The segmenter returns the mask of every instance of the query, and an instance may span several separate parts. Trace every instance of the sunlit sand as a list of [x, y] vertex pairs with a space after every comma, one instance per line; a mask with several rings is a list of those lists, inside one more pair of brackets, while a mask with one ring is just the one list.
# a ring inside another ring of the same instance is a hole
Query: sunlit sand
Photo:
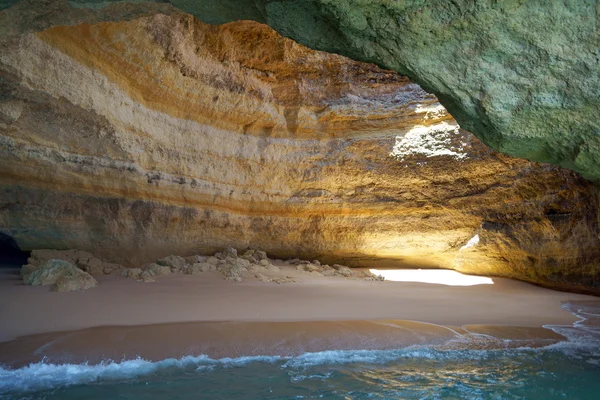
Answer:
[[494, 283], [492, 279], [488, 277], [465, 275], [453, 270], [431, 269], [424, 270], [420, 269], [381, 270], [375, 269], [370, 269], [371, 273], [384, 276], [386, 280], [398, 282], [413, 282], [437, 284], [453, 286], [462, 286], [485, 285]]

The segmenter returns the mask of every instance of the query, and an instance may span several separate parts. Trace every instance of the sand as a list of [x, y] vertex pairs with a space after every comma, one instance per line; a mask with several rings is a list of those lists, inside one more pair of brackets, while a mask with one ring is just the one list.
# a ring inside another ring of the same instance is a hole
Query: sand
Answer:
[[118, 359], [139, 355], [154, 359], [201, 352], [215, 357], [263, 354], [275, 354], [350, 348], [389, 348], [426, 342], [436, 343], [460, 334], [493, 331], [497, 337], [537, 341], [542, 344], [560, 338], [542, 325], [570, 325], [578, 319], [560, 307], [564, 301], [598, 300], [591, 296], [553, 291], [521, 282], [493, 277], [493, 285], [459, 286], [402, 282], [369, 282], [358, 278], [320, 277], [297, 271], [292, 267], [283, 267], [281, 274], [295, 276], [299, 283], [279, 284], [248, 280], [238, 283], [226, 281], [217, 272], [198, 275], [173, 274], [161, 277], [154, 283], [140, 283], [134, 280], [115, 276], [98, 277], [99, 287], [82, 292], [55, 293], [47, 287], [24, 286], [16, 270], [4, 270], [0, 276], [0, 341], [6, 342], [22, 336], [18, 341], [0, 344], [0, 363], [17, 364], [38, 360], [41, 356], [52, 356], [58, 361]]

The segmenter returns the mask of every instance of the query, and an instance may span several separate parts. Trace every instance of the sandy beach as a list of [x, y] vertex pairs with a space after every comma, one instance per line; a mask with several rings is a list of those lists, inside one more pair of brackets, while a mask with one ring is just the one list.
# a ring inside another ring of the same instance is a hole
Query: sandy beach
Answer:
[[515, 345], [544, 345], [562, 338], [543, 325], [570, 325], [578, 319], [560, 307], [562, 302], [597, 299], [591, 296], [554, 291], [507, 279], [493, 278], [493, 284], [469, 286], [453, 286], [413, 282], [367, 281], [357, 278], [319, 277], [297, 271], [292, 266], [281, 266], [281, 275], [294, 276], [299, 283], [279, 284], [248, 280], [241, 282], [226, 281], [217, 272], [198, 275], [175, 274], [161, 277], [156, 282], [146, 283], [115, 276], [99, 277], [99, 287], [83, 292], [55, 293], [46, 286], [25, 286], [15, 270], [4, 270], [0, 278], [0, 356], [1, 364], [20, 365], [46, 357], [55, 362], [74, 362], [141, 357], [155, 360], [192, 354], [207, 354], [213, 357], [249, 355], [280, 355], [332, 349], [384, 349], [424, 343], [441, 344], [462, 335], [468, 338], [469, 346], [476, 346], [477, 333], [495, 336], [504, 347], [508, 338]]
[[249, 279], [239, 283], [224, 280], [218, 272], [195, 275], [174, 274], [160, 277], [154, 283], [141, 283], [131, 279], [112, 276], [98, 276], [99, 286], [88, 291], [60, 293], [52, 292], [48, 286], [25, 286], [15, 270], [6, 270], [0, 279], [0, 341], [7, 341], [20, 336], [103, 326], [219, 321], [271, 322], [393, 319], [417, 321], [434, 324], [458, 326], [473, 324], [538, 327], [549, 324], [572, 324], [577, 319], [559, 306], [565, 301], [596, 299], [592, 296], [554, 291], [507, 279], [493, 278], [494, 284], [462, 287], [422, 283], [398, 282], [370, 282], [357, 278], [317, 277], [297, 271], [292, 267], [281, 266], [281, 275], [295, 276], [299, 283], [280, 284], [267, 283]]

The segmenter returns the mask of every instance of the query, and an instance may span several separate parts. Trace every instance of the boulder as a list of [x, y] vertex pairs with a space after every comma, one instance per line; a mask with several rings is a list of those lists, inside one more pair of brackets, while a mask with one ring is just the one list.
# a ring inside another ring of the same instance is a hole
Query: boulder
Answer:
[[20, 274], [21, 278], [25, 278], [24, 277], [39, 268], [38, 267], [38, 266], [30, 264], [26, 264], [21, 267]]
[[216, 257], [213, 256], [209, 257], [208, 258], [206, 261], [208, 263], [212, 265], [218, 265], [219, 261], [220, 260]]
[[217, 269], [214, 265], [204, 262], [200, 263], [196, 263], [191, 266], [186, 270], [186, 274], [190, 274], [192, 275], [199, 274], [210, 271], [214, 271]]
[[287, 276], [283, 277], [273, 278], [272, 281], [278, 284], [293, 283], [297, 282], [295, 278], [291, 276]]
[[56, 285], [52, 290], [59, 291], [65, 291], [82, 290], [97, 286], [97, 281], [89, 274], [76, 267], [71, 263], [64, 260], [58, 260], [52, 259], [47, 261], [38, 268], [24, 277], [25, 284], [32, 285]]
[[268, 259], [267, 254], [265, 251], [258, 250], [257, 249], [253, 255], [256, 259], [260, 261], [262, 260], [266, 260]]
[[304, 270], [308, 272], [319, 272], [323, 269], [322, 268], [320, 265], [316, 265], [311, 263], [309, 264], [305, 264], [304, 266]]
[[98, 282], [88, 273], [76, 268], [75, 268], [63, 274], [57, 281], [51, 290], [58, 292], [65, 292], [72, 291], [85, 290], [94, 287], [98, 286]]
[[138, 279], [142, 273], [143, 272], [141, 268], [123, 268], [121, 273], [121, 277], [122, 276], [130, 278]]
[[156, 276], [168, 275], [172, 273], [171, 268], [170, 266], [155, 264], [157, 263], [152, 263], [147, 265], [144, 269], [144, 271]]
[[91, 253], [85, 251], [72, 249], [66, 250], [41, 249], [39, 250], [33, 250], [28, 260], [28, 264], [35, 266], [39, 266], [42, 265], [51, 259], [59, 260], [63, 260], [75, 265], [78, 268], [92, 275], [99, 275], [110, 274], [114, 270], [122, 268], [119, 264], [107, 263], [96, 257]]
[[122, 268], [122, 266], [118, 264], [112, 263], [103, 263], [103, 268], [102, 270], [105, 275], [108, 275], [116, 271], [120, 271]]
[[347, 277], [349, 277], [353, 276], [353, 272], [349, 267], [340, 265], [338, 264], [334, 264], [333, 267], [336, 271], [336, 275]]
[[226, 258], [229, 257], [233, 258], [237, 258], [238, 256], [237, 250], [231, 247], [227, 247], [223, 252], [223, 256]]
[[92, 275], [102, 275], [105, 267], [103, 262], [99, 259], [93, 256], [91, 257], [86, 257], [78, 258], [76, 265], [81, 269], [87, 272]]
[[255, 276], [257, 279], [263, 282], [272, 282], [272, 279], [265, 275], [261, 273], [256, 273]]
[[172, 255], [169, 256], [161, 259], [156, 262], [157, 265], [169, 267], [174, 270], [177, 271], [181, 270], [186, 264], [186, 259], [180, 256]]
[[244, 254], [241, 258], [246, 260], [250, 262], [252, 264], [257, 264], [258, 262], [258, 260], [253, 256], [252, 255], [248, 255]]
[[140, 275], [139, 277], [139, 281], [141, 282], [148, 283], [155, 282], [154, 275], [151, 273], [147, 271], [143, 271]]
[[[219, 272], [224, 275], [227, 280], [241, 281], [243, 277], [243, 273], [248, 271], [244, 266], [237, 262], [228, 262], [218, 267]], [[237, 260], [239, 259], [234, 259]]]
[[192, 265], [198, 263], [205, 262], [207, 258], [206, 256], [194, 255], [192, 256], [185, 257], [185, 263], [189, 265]]

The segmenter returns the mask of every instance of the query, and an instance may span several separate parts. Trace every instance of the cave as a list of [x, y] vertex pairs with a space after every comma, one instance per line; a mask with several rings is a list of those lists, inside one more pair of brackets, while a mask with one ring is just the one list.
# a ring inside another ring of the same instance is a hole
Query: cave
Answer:
[[25, 265], [29, 256], [30, 256], [30, 252], [24, 251], [21, 250], [15, 240], [10, 236], [0, 232], [0, 267], [12, 267]]
[[[101, 382], [112, 396], [120, 390], [103, 367], [109, 360], [123, 359], [113, 367], [132, 378], [158, 372], [148, 391], [164, 384], [163, 370], [193, 367], [208, 374], [192, 384], [184, 399], [211, 386], [204, 379], [229, 379], [220, 370], [247, 363], [245, 357], [263, 357], [293, 378], [277, 381], [278, 395], [265, 395], [252, 379], [241, 384], [250, 395], [225, 385], [213, 393], [224, 398], [289, 398], [293, 395], [351, 396], [350, 392], [290, 387], [307, 379], [298, 369], [341, 363], [377, 365], [376, 375], [388, 368], [415, 368], [417, 381], [428, 373], [419, 357], [400, 363], [412, 346], [423, 345], [442, 364], [446, 353], [458, 357], [456, 374], [494, 367], [492, 362], [473, 363], [459, 351], [540, 348], [568, 343], [578, 348], [580, 359], [544, 354], [563, 380], [561, 357], [590, 376], [597, 372], [596, 352], [588, 348], [600, 339], [595, 326], [600, 292], [599, 137], [600, 86], [597, 25], [600, 7], [596, 1], [411, 1], [307, 0], [182, 1], [0, 0], [0, 265], [5, 267], [0, 276], [0, 320], [11, 321], [0, 333], [0, 376], [16, 377], [0, 394], [41, 396], [56, 388], [56, 396], [94, 396], [89, 382]], [[533, 396], [528, 384], [576, 398], [597, 390], [594, 380], [583, 378], [583, 387], [526, 378], [526, 388], [490, 384], [480, 393], [475, 388], [482, 371], [443, 389], [438, 382], [419, 395], [480, 398], [508, 391], [515, 396]], [[52, 362], [51, 381], [19, 381], [25, 364], [44, 369]], [[538, 365], [528, 349], [496, 365]], [[384, 398], [418, 397], [415, 391], [380, 391], [368, 388]], [[82, 368], [79, 374], [61, 374], [67, 364]], [[372, 379], [360, 366], [361, 381]], [[174, 331], [180, 339], [163, 344]], [[463, 382], [473, 391], [459, 393]]]

